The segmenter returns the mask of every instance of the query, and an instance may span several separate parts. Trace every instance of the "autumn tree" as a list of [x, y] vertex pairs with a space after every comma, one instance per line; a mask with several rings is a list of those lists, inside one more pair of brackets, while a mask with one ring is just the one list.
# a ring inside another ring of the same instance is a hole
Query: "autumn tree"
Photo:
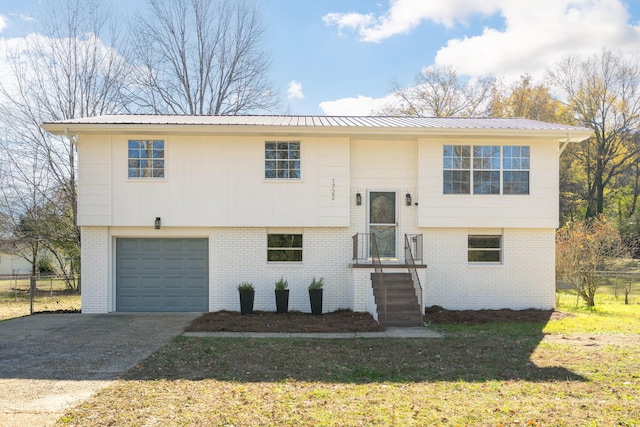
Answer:
[[576, 146], [573, 155], [572, 167], [580, 167], [584, 175], [584, 194], [587, 218], [604, 213], [606, 192], [614, 183], [616, 178], [629, 169], [638, 159], [640, 148], [637, 136], [640, 124], [640, 62], [638, 57], [629, 57], [610, 51], [604, 50], [599, 54], [586, 59], [569, 56], [559, 63], [549, 73], [549, 77], [555, 88], [562, 93], [562, 98], [568, 110], [575, 119], [577, 124], [593, 129], [595, 136]]
[[149, 0], [150, 11], [148, 15], [138, 17], [131, 26], [139, 72], [135, 75], [139, 92], [134, 99], [140, 110], [163, 114], [217, 115], [233, 115], [259, 111], [268, 111], [276, 106], [278, 99], [268, 80], [271, 59], [262, 45], [265, 28], [260, 13], [255, 4], [243, 1], [209, 0]]
[[450, 66], [434, 66], [424, 68], [415, 78], [414, 85], [407, 87], [403, 87], [398, 83], [394, 83], [392, 93], [396, 101], [392, 104], [386, 106], [377, 113], [383, 115], [419, 117], [462, 117], [485, 116], [491, 96], [495, 78], [488, 76], [466, 80], [459, 77], [455, 69]]
[[554, 123], [573, 124], [574, 120], [568, 113], [563, 103], [553, 97], [547, 84], [541, 83], [535, 83], [530, 75], [526, 74], [517, 81], [509, 85], [502, 83], [497, 84], [493, 87], [489, 112], [492, 117], [502, 117], [525, 118]]
[[628, 254], [627, 250], [622, 241], [615, 226], [602, 216], [598, 216], [587, 219], [568, 223], [557, 232], [556, 239], [556, 262], [557, 276], [571, 285], [589, 307], [595, 306], [595, 295], [600, 285], [599, 272], [610, 269], [614, 266], [617, 259]]

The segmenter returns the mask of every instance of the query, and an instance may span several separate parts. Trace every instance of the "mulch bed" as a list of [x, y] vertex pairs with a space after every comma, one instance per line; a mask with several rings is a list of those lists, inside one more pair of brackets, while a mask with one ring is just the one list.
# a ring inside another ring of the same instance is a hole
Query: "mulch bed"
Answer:
[[256, 311], [252, 314], [242, 315], [238, 312], [223, 311], [205, 314], [194, 320], [186, 330], [192, 332], [283, 332], [287, 333], [294, 332], [374, 332], [383, 331], [384, 327], [375, 321], [370, 313], [353, 312], [349, 310], [341, 310], [321, 315], [315, 315], [295, 311], [279, 314], [272, 312], [266, 312]]
[[425, 309], [424, 321], [428, 323], [445, 324], [484, 324], [496, 322], [523, 322], [544, 323], [550, 320], [555, 320], [573, 315], [555, 310], [539, 310], [535, 309], [515, 310], [508, 309], [490, 310], [448, 310], [438, 306], [432, 306]]
[[[339, 310], [334, 312], [317, 315], [295, 311], [282, 314], [257, 311], [252, 314], [242, 315], [238, 312], [222, 311], [210, 313], [206, 313], [194, 320], [186, 330], [192, 332], [282, 332], [286, 333], [297, 332], [376, 332], [385, 330], [384, 326], [376, 322], [369, 313], [353, 312], [349, 310]], [[484, 324], [494, 322], [527, 322], [544, 323], [549, 320], [565, 317], [571, 315], [553, 310], [511, 310], [507, 309], [497, 310], [447, 310], [438, 306], [433, 306], [426, 309], [424, 319], [426, 323], [443, 324]]]

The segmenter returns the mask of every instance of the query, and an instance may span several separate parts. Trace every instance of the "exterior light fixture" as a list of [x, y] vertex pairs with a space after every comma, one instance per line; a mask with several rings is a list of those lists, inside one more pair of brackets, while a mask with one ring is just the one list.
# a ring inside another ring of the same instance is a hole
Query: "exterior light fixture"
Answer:
[[161, 227], [161, 219], [160, 217], [156, 217], [154, 223], [154, 228], [156, 229], [160, 229]]
[[405, 197], [406, 199], [406, 204], [407, 206], [411, 206], [412, 204], [412, 197], [410, 193], [406, 193]]
[[356, 194], [356, 205], [361, 205], [362, 203], [362, 197], [360, 192], [359, 192], [357, 193]]

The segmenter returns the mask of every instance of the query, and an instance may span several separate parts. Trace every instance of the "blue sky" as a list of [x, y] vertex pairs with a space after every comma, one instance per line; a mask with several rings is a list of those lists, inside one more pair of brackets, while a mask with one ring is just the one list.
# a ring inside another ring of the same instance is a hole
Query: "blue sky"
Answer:
[[[297, 114], [367, 114], [390, 100], [388, 95], [394, 80], [405, 86], [412, 84], [415, 75], [425, 66], [450, 65], [469, 78], [490, 74], [510, 82], [526, 72], [541, 80], [546, 69], [568, 54], [591, 55], [607, 48], [640, 56], [640, 0], [337, 0], [255, 0], [262, 11], [267, 28], [265, 43], [273, 58], [272, 80], [283, 100], [280, 113]], [[0, 0], [0, 39], [23, 37], [33, 30], [33, 20], [43, 0]], [[114, 11], [124, 16], [146, 9], [146, 0], [113, 0]]]

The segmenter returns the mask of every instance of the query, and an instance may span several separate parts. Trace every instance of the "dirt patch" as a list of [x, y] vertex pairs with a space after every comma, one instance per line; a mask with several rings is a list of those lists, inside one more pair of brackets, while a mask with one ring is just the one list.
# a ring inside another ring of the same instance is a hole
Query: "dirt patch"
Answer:
[[428, 323], [445, 324], [483, 324], [497, 322], [527, 322], [540, 323], [572, 316], [571, 314], [566, 313], [555, 310], [539, 310], [535, 309], [515, 310], [508, 309], [490, 310], [448, 310], [438, 306], [432, 306], [425, 309], [424, 321]]
[[[294, 311], [282, 314], [256, 311], [252, 314], [242, 315], [238, 312], [223, 311], [210, 313], [206, 313], [193, 321], [186, 330], [190, 332], [281, 332], [285, 333], [300, 332], [376, 332], [385, 330], [384, 326], [375, 321], [369, 313], [355, 312], [348, 310], [341, 310], [321, 315], [315, 315]], [[543, 323], [549, 320], [562, 318], [571, 315], [553, 310], [511, 310], [507, 309], [497, 310], [447, 310], [437, 305], [426, 309], [424, 319], [426, 323], [484, 324], [494, 322], [530, 322]]]

